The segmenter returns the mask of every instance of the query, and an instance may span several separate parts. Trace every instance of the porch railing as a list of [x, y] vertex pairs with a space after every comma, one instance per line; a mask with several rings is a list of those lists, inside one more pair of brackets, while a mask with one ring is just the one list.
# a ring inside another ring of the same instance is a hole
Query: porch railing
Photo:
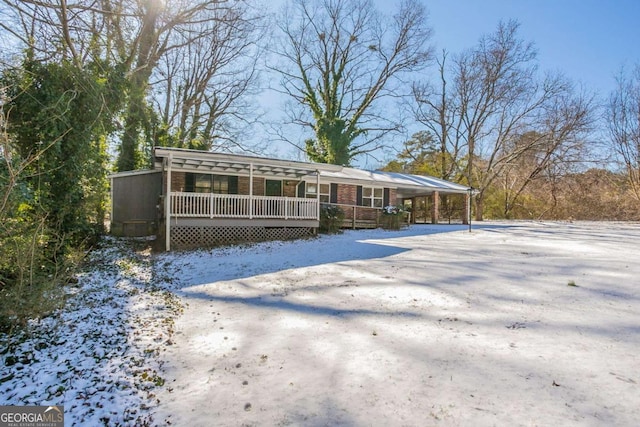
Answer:
[[172, 217], [213, 218], [276, 219], [318, 219], [318, 203], [317, 199], [283, 197], [237, 195], [179, 192], [172, 192], [170, 203]]

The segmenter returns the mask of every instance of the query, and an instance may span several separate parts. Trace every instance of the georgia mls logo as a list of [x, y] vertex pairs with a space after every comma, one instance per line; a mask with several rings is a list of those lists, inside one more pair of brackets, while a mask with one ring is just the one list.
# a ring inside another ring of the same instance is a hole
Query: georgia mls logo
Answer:
[[0, 427], [64, 427], [64, 406], [0, 406]]
[[54, 411], [54, 413], [59, 414], [60, 417], [63, 417], [62, 411], [56, 406], [49, 406], [44, 412], [45, 414], [51, 411]]

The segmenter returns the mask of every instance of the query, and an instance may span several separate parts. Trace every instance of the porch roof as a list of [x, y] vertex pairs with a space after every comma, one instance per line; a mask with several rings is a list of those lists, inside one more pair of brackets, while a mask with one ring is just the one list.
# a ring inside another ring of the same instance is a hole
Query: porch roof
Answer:
[[396, 188], [400, 197], [413, 197], [432, 194], [434, 192], [463, 194], [469, 191], [469, 187], [433, 177], [390, 172], [372, 171], [327, 164], [292, 161], [242, 155], [221, 153], [216, 153], [193, 150], [170, 148], [155, 148], [156, 169], [162, 169], [164, 159], [170, 159], [172, 169], [191, 172], [242, 175], [249, 176], [252, 170], [254, 175], [278, 178], [316, 180], [318, 172], [322, 181]]
[[192, 172], [240, 175], [250, 175], [252, 170], [254, 174], [262, 176], [298, 179], [304, 176], [315, 176], [319, 165], [308, 163], [232, 154], [215, 153], [184, 149], [166, 148], [155, 148], [156, 169], [162, 168], [163, 159], [170, 159], [172, 169]]

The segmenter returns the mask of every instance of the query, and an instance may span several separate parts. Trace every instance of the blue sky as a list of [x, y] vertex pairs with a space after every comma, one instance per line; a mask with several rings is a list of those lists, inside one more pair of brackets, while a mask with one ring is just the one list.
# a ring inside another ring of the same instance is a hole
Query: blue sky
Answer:
[[[432, 43], [438, 53], [445, 48], [451, 55], [473, 47], [483, 35], [494, 32], [500, 21], [514, 19], [520, 23], [519, 37], [528, 42], [533, 42], [537, 50], [540, 71], [561, 72], [577, 84], [581, 84], [585, 90], [597, 93], [602, 101], [606, 100], [615, 86], [615, 78], [622, 66], [631, 68], [636, 64], [640, 65], [640, 0], [423, 0], [429, 12], [429, 25], [433, 30]], [[399, 0], [374, 0], [380, 11], [391, 14], [397, 9]], [[297, 157], [302, 154], [286, 144], [278, 149], [277, 156]], [[273, 114], [280, 109], [275, 106], [279, 97], [268, 92], [263, 95]], [[268, 0], [273, 12], [277, 12], [286, 0]], [[378, 167], [367, 158], [355, 160], [357, 165], [365, 167]], [[435, 73], [435, 66], [424, 73], [428, 80], [430, 73]], [[311, 136], [305, 133], [302, 138]]]
[[[482, 35], [494, 31], [500, 20], [516, 19], [520, 24], [520, 35], [523, 40], [534, 42], [537, 49], [541, 70], [561, 71], [576, 82], [581, 82], [589, 89], [597, 91], [606, 97], [615, 85], [615, 76], [623, 65], [630, 67], [640, 63], [640, 0], [430, 0], [425, 2], [430, 14], [430, 23], [434, 31], [433, 42], [438, 51], [444, 48], [453, 53], [473, 46]], [[383, 7], [392, 2], [380, 0], [379, 4]]]

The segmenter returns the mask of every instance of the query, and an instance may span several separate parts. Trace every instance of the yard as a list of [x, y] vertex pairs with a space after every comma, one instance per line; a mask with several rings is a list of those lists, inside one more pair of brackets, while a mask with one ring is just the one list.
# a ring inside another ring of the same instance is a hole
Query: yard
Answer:
[[307, 240], [154, 255], [147, 252], [127, 257], [104, 248], [101, 257], [117, 266], [82, 276], [67, 311], [35, 326], [45, 330], [53, 325], [76, 325], [63, 339], [52, 333], [44, 347], [33, 350], [34, 338], [12, 345], [5, 358], [31, 348], [32, 360], [17, 371], [18, 362], [0, 369], [0, 404], [64, 404], [69, 425], [106, 424], [199, 425], [306, 425], [310, 426], [427, 425], [517, 425], [636, 426], [640, 417], [640, 225], [628, 223], [491, 222], [473, 225], [473, 231], [458, 225], [416, 225], [400, 231], [366, 230]]
[[415, 226], [402, 232], [362, 231], [308, 241], [264, 244], [247, 248], [167, 255], [158, 260], [174, 273], [176, 291], [186, 306], [184, 314], [177, 319], [175, 343], [164, 355], [166, 384], [155, 420], [168, 420], [177, 425], [636, 425], [640, 419], [640, 267], [639, 259], [640, 227], [636, 224], [540, 223], [480, 224], [470, 233], [462, 226]]

